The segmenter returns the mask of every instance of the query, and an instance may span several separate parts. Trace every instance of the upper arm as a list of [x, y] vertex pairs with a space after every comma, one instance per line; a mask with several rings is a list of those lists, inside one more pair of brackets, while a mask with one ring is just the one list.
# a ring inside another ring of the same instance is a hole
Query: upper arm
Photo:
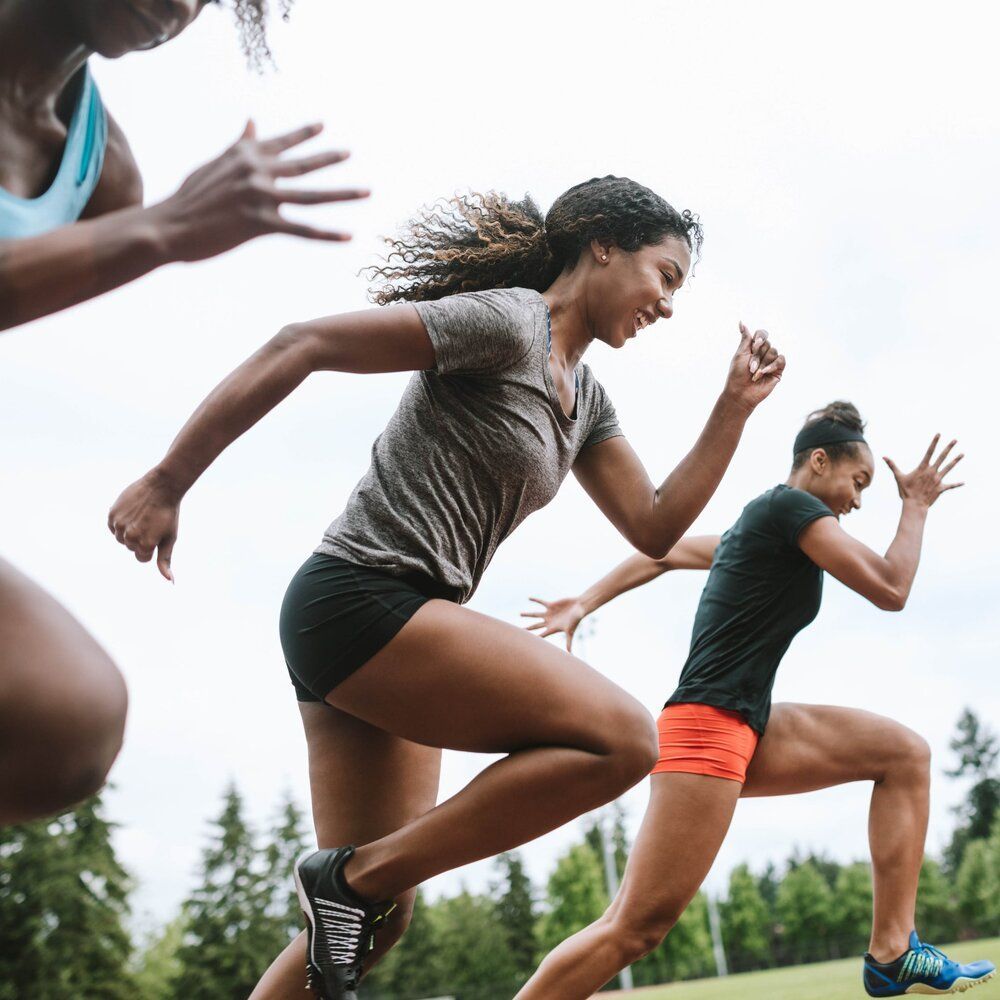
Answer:
[[645, 528], [656, 491], [641, 461], [624, 436], [619, 435], [605, 440], [584, 449], [579, 453], [573, 466], [573, 472], [580, 484], [608, 519], [634, 548], [653, 558], [663, 557], [663, 551], [653, 551], [646, 537]]
[[143, 184], [140, 172], [127, 140], [120, 127], [108, 113], [108, 136], [101, 176], [80, 218], [94, 218], [123, 209], [143, 205]]
[[798, 537], [798, 546], [811, 561], [883, 610], [901, 610], [902, 603], [898, 594], [888, 581], [886, 571], [887, 565], [884, 558], [844, 531], [836, 519], [831, 516], [817, 519], [804, 528]]
[[308, 354], [310, 370], [329, 370], [362, 374], [371, 373], [426, 370], [435, 367], [435, 353], [425, 326], [413, 305], [402, 304], [331, 316], [296, 324], [286, 329], [288, 333], [304, 345]]

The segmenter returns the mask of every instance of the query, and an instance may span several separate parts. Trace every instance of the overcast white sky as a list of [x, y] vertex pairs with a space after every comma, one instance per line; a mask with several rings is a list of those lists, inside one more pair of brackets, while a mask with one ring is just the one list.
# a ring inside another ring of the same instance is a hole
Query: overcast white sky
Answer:
[[[907, 610], [885, 615], [830, 580], [820, 618], [795, 641], [779, 673], [774, 698], [864, 706], [899, 718], [930, 740], [936, 755], [930, 851], [946, 843], [962, 788], [941, 776], [954, 723], [965, 704], [989, 721], [999, 718], [997, 608], [995, 295], [1000, 215], [995, 5], [848, 2], [826, 7], [791, 2], [682, 4], [677, 2], [377, 4], [298, 0], [291, 24], [271, 30], [281, 70], [259, 81], [244, 70], [228, 17], [212, 8], [182, 37], [159, 51], [93, 66], [107, 104], [129, 135], [152, 202], [168, 195], [189, 171], [224, 148], [253, 114], [263, 135], [321, 118], [330, 144], [355, 151], [322, 182], [371, 185], [370, 202], [309, 213], [356, 232], [347, 248], [271, 237], [209, 263], [167, 268], [98, 301], [0, 337], [0, 503], [4, 555], [46, 585], [106, 643], [128, 677], [133, 701], [127, 739], [108, 799], [122, 857], [139, 879], [136, 907], [146, 920], [168, 919], [193, 883], [206, 828], [228, 780], [235, 778], [255, 820], [267, 820], [285, 787], [307, 802], [303, 738], [279, 648], [275, 618], [284, 588], [366, 467], [370, 445], [394, 407], [405, 377], [317, 376], [220, 459], [184, 502], [174, 589], [115, 545], [103, 523], [116, 493], [155, 462], [192, 408], [218, 380], [286, 322], [364, 306], [366, 284], [358, 276], [386, 234], [423, 202], [464, 188], [530, 192], [546, 207], [566, 187], [600, 173], [628, 174], [703, 217], [705, 256], [673, 317], [616, 354], [599, 344], [587, 359], [610, 392], [628, 436], [658, 481], [692, 444], [720, 386], [741, 320], [768, 328], [790, 361], [785, 381], [752, 420], [729, 474], [695, 530], [723, 531], [747, 501], [786, 476], [791, 439], [806, 412], [835, 398], [853, 399], [868, 419], [874, 450], [912, 466], [935, 430], [961, 438], [967, 488], [946, 496], [931, 513], [921, 569]], [[628, 553], [624, 543], [570, 479], [552, 505], [529, 520], [502, 548], [471, 606], [513, 622], [530, 592], [556, 597], [580, 590]], [[656, 711], [682, 667], [703, 576], [670, 575], [602, 610], [586, 658]], [[796, 845], [845, 860], [865, 856], [868, 786], [856, 785], [799, 798], [744, 802], [708, 884], [718, 890], [732, 865], [784, 859]], [[847, 528], [883, 550], [895, 530], [899, 499], [886, 469]], [[580, 828], [573, 823], [523, 849], [539, 883]], [[472, 755], [446, 754], [442, 795], [452, 794], [488, 761]], [[487, 861], [432, 881], [432, 893], [485, 884]], [[645, 782], [624, 798], [633, 832], [645, 803]]]

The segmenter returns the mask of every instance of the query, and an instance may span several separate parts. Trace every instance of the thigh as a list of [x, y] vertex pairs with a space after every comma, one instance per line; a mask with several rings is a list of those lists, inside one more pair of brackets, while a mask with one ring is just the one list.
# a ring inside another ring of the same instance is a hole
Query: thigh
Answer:
[[10, 564], [0, 558], [0, 742], [27, 740], [34, 742], [51, 740], [55, 745], [73, 745], [79, 735], [102, 739], [120, 740], [126, 705], [126, 692], [123, 678], [101, 646], [58, 601]]
[[307, 742], [310, 784], [314, 821], [319, 848], [327, 848], [350, 844], [358, 846], [388, 835], [434, 807], [438, 794], [441, 750], [409, 742], [324, 703], [306, 702], [299, 705]]
[[765, 732], [751, 761], [743, 791], [744, 797], [793, 794], [811, 791], [853, 781], [880, 780], [887, 766], [898, 754], [901, 747], [909, 747], [916, 737], [912, 731], [892, 720], [863, 710], [831, 706], [782, 703], [774, 706]]
[[428, 601], [381, 651], [327, 695], [327, 702], [382, 729], [412, 741], [438, 747], [479, 752], [508, 752], [545, 745], [572, 746], [602, 754], [620, 743], [623, 730], [655, 746], [655, 732], [650, 715], [636, 700], [577, 658], [525, 630], [442, 600]]
[[609, 918], [642, 924], [659, 919], [669, 922], [676, 919], [695, 895], [711, 867], [729, 828], [742, 787], [737, 781], [710, 776], [673, 772], [652, 775], [649, 804], [629, 857], [622, 886], [608, 913]]

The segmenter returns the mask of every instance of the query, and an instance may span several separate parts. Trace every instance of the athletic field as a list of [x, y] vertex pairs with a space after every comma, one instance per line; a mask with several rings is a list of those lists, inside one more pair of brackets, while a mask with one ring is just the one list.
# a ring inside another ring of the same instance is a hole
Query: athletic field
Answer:
[[[649, 987], [628, 992], [601, 993], [599, 997], [633, 997], [637, 1000], [864, 1000], [867, 996], [861, 985], [861, 961], [857, 958], [770, 971], [735, 975], [722, 979], [707, 979], [662, 986]], [[1000, 937], [942, 947], [946, 954], [960, 961], [969, 961], [985, 958], [1000, 966]], [[1000, 1000], [1000, 974], [992, 980], [963, 995], [976, 1000]]]

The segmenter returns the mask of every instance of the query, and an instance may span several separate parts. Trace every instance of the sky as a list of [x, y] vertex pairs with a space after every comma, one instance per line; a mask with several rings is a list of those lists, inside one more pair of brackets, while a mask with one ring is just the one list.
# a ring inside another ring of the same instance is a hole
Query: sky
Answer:
[[[254, 823], [269, 823], [285, 791], [307, 803], [304, 740], [277, 640], [277, 611], [285, 586], [367, 467], [369, 447], [393, 410], [407, 376], [316, 375], [218, 460], [183, 502], [173, 588], [112, 541], [104, 521], [118, 492], [156, 463], [190, 411], [221, 378], [287, 323], [366, 306], [363, 268], [375, 260], [381, 241], [423, 203], [466, 189], [530, 193], [546, 208], [569, 185], [606, 172], [633, 177], [703, 219], [705, 252], [674, 313], [616, 352], [598, 343], [587, 356], [652, 478], [660, 482], [693, 443], [722, 385], [741, 321], [768, 330], [789, 361], [784, 381], [752, 418], [727, 477], [692, 530], [722, 532], [749, 500], [787, 476], [792, 440], [806, 413], [838, 397], [853, 400], [866, 418], [874, 451], [912, 468], [936, 430], [961, 440], [965, 488], [947, 494], [930, 513], [920, 571], [905, 611], [887, 615], [828, 578], [821, 616], [793, 642], [778, 674], [774, 700], [843, 704], [886, 713], [920, 732], [935, 752], [929, 851], [946, 844], [965, 786], [945, 777], [949, 738], [965, 705], [990, 722], [999, 718], [995, 435], [985, 419], [996, 396], [995, 297], [1000, 207], [995, 40], [1000, 14], [990, 3], [751, 4], [642, 2], [380, 4], [377, 21], [368, 3], [297, 0], [290, 23], [271, 26], [278, 70], [259, 79], [245, 69], [228, 16], [214, 8], [162, 50], [93, 64], [104, 99], [131, 141], [152, 204], [235, 138], [251, 116], [264, 136], [316, 119], [328, 129], [310, 148], [348, 147], [354, 155], [320, 184], [372, 187], [370, 201], [289, 213], [354, 232], [348, 246], [267, 237], [207, 263], [169, 266], [103, 298], [0, 336], [0, 516], [3, 555], [49, 588], [105, 644], [128, 678], [132, 703], [126, 739], [107, 799], [120, 856], [137, 878], [136, 919], [153, 924], [169, 919], [196, 881], [198, 860], [227, 783], [237, 783]], [[547, 598], [576, 594], [628, 554], [628, 547], [570, 478], [552, 504], [529, 519], [501, 548], [470, 606], [514, 622], [531, 592]], [[582, 654], [656, 713], [677, 682], [704, 576], [670, 574], [600, 610]], [[795, 849], [820, 851], [842, 861], [865, 857], [869, 785], [857, 784], [800, 797], [743, 802], [706, 885], [719, 893], [732, 866], [784, 860]], [[884, 467], [846, 529], [882, 552], [893, 538], [900, 500]], [[538, 885], [580, 831], [578, 820], [522, 848]], [[455, 793], [493, 758], [446, 752], [441, 797]], [[487, 860], [430, 881], [431, 895], [484, 887], [493, 872]], [[622, 799], [634, 834], [648, 793], [645, 781]]]

